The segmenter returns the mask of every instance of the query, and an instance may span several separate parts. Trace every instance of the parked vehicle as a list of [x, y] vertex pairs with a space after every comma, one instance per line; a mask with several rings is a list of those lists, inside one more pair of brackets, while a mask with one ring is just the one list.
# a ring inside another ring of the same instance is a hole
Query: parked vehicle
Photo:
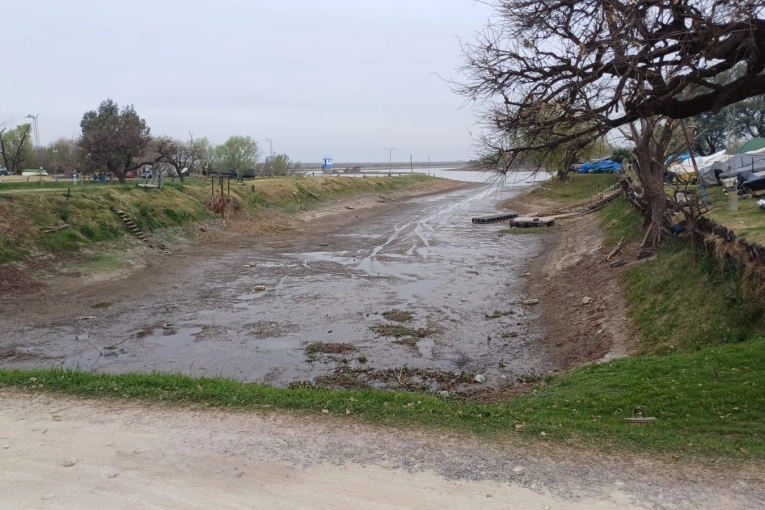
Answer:
[[0, 176], [7, 176], [12, 174], [7, 170], [8, 169], [3, 168], [1, 169], [0, 170]]
[[135, 178], [135, 176], [134, 172], [130, 171], [125, 174], [125, 178]]
[[149, 179], [153, 177], [153, 173], [152, 169], [144, 169], [146, 170], [142, 170], [140, 175], [142, 178]]

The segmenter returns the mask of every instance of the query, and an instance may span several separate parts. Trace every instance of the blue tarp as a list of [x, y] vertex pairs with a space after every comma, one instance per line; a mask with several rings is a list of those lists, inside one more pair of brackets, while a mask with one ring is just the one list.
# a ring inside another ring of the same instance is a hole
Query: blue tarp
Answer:
[[678, 156], [674, 156], [674, 155], [668, 157], [665, 161], [665, 165], [667, 165], [670, 163], [675, 161], [682, 162], [687, 160], [691, 158], [689, 153], [685, 153]]
[[588, 162], [583, 165], [578, 171], [580, 173], [611, 173], [617, 171], [621, 169], [621, 164], [615, 162], [610, 160], [602, 160], [595, 162]]

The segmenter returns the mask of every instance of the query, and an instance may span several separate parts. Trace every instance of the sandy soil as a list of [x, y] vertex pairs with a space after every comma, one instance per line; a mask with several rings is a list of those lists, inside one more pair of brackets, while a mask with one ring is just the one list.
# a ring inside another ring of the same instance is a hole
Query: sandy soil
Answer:
[[[554, 233], [539, 235], [545, 247], [531, 265], [529, 294], [539, 295], [542, 321], [537, 324], [536, 333], [542, 338], [540, 343], [557, 353], [562, 368], [570, 368], [589, 362], [604, 361], [628, 355], [634, 347], [627, 311], [627, 305], [618, 276], [630, 266], [611, 268], [610, 262], [621, 257], [634, 264], [634, 256], [638, 249], [637, 245], [627, 245], [610, 259], [606, 259], [616, 246], [606, 245], [599, 216], [595, 213], [557, 220]], [[523, 212], [555, 207], [560, 203], [547, 199], [537, 199], [526, 192], [502, 203], [502, 207]]]
[[476, 439], [361, 425], [340, 417], [222, 412], [110, 401], [89, 401], [0, 390], [0, 508], [361, 508], [390, 509], [401, 508], [636, 509], [641, 508], [736, 509], [763, 507], [762, 470], [752, 466], [729, 467], [723, 475], [711, 466], [669, 465], [646, 459], [604, 457], [537, 444], [489, 444]]

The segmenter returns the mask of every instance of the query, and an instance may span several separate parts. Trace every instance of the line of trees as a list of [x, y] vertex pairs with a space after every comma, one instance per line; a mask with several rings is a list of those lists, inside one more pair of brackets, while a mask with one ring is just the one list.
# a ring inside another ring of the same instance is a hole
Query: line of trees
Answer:
[[33, 148], [31, 125], [23, 124], [12, 129], [0, 128], [0, 152], [5, 167], [12, 173], [19, 173], [25, 168], [34, 168], [38, 165], [57, 173], [76, 171], [87, 173], [108, 172], [124, 183], [128, 176], [150, 166], [155, 172], [178, 177], [182, 180], [189, 175], [205, 175], [223, 173], [244, 177], [258, 173], [268, 175], [287, 175], [299, 168], [299, 163], [293, 163], [286, 154], [275, 155], [260, 163], [262, 152], [257, 141], [248, 136], [232, 136], [220, 145], [213, 144], [206, 138], [195, 138], [191, 133], [186, 141], [167, 136], [154, 136], [146, 122], [131, 105], [122, 107], [108, 98], [99, 107], [84, 114], [80, 123], [81, 135], [76, 138], [61, 138], [38, 151]]

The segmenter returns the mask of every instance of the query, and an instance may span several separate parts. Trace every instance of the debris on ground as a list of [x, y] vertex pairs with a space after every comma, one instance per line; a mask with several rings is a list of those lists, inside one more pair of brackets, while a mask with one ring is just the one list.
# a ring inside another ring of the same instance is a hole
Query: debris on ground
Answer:
[[413, 320], [413, 313], [396, 309], [392, 309], [392, 310], [382, 313], [382, 316], [387, 320], [401, 323], [410, 322]]
[[305, 347], [304, 351], [307, 355], [326, 354], [342, 354], [355, 351], [356, 349], [353, 345], [344, 343], [318, 342], [314, 342]]

